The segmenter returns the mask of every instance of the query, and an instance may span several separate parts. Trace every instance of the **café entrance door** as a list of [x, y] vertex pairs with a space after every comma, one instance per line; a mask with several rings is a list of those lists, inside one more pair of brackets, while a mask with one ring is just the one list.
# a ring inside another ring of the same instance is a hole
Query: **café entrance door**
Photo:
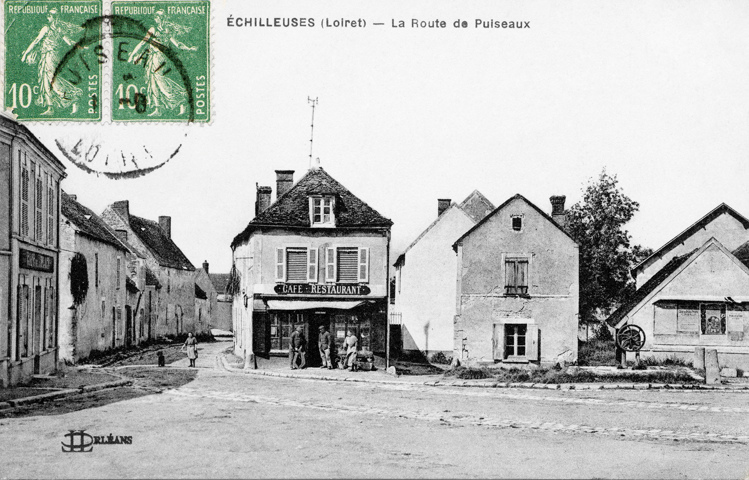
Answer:
[[329, 312], [321, 311], [315, 311], [309, 316], [308, 329], [308, 333], [307, 337], [308, 341], [308, 353], [307, 362], [309, 367], [318, 367], [322, 365], [322, 360], [320, 354], [318, 345], [319, 335], [319, 326], [322, 324], [329, 333], [330, 329], [331, 316]]

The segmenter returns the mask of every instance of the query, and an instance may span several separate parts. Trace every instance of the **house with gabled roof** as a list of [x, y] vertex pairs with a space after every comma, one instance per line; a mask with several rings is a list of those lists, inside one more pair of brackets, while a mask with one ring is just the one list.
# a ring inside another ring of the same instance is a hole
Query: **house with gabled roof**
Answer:
[[454, 357], [463, 363], [492, 365], [555, 364], [561, 357], [568, 361], [576, 360], [579, 294], [579, 250], [577, 244], [564, 229], [566, 215], [563, 196], [551, 196], [552, 210], [551, 216], [518, 193], [500, 205], [457, 239], [453, 246], [457, 256], [457, 310], [454, 322]]
[[447, 199], [437, 199], [437, 217], [398, 257], [395, 263], [395, 284], [391, 300], [393, 317], [400, 320], [400, 334], [403, 353], [410, 354], [418, 352], [428, 356], [442, 352], [446, 357], [452, 357], [454, 344], [453, 323], [455, 312], [457, 258], [451, 247], [455, 240], [482, 219], [496, 207], [477, 190], [459, 204]]
[[317, 347], [318, 327], [325, 326], [338, 346], [342, 345], [347, 331], [352, 330], [359, 339], [358, 348], [384, 355], [387, 343], [388, 273], [391, 221], [356, 196], [318, 165], [309, 169], [298, 182], [293, 183], [293, 170], [276, 170], [277, 193], [275, 202], [270, 203], [271, 187], [258, 186], [254, 218], [231, 242], [233, 269], [239, 276], [239, 291], [234, 295], [233, 328], [235, 335], [235, 353], [246, 358], [273, 353], [288, 353], [291, 331], [298, 325], [303, 326], [308, 343], [308, 365], [320, 365], [321, 359]]
[[[60, 256], [60, 316], [58, 329], [59, 333], [60, 359], [72, 363], [87, 357], [94, 351], [102, 351], [124, 345], [128, 328], [135, 321], [132, 309], [127, 309], [127, 290], [138, 287], [132, 282], [127, 284], [126, 263], [127, 249], [98, 215], [77, 201], [77, 197], [62, 191], [61, 195]], [[87, 283], [87, 288], [83, 290], [85, 297], [77, 299], [73, 298], [71, 284], [75, 283]]]
[[145, 317], [150, 321], [145, 324], [150, 333], [152, 339], [160, 336], [185, 334], [189, 332], [199, 334], [207, 332], [208, 322], [198, 322], [195, 313], [195, 268], [176, 244], [171, 236], [171, 216], [160, 216], [157, 222], [131, 214], [128, 200], [115, 202], [107, 207], [101, 216], [110, 228], [122, 239], [143, 254], [145, 258], [145, 283], [150, 286], [152, 295], [144, 299], [144, 310], [152, 312]]
[[233, 327], [232, 322], [232, 309], [233, 297], [227, 293], [227, 287], [231, 276], [227, 273], [209, 273], [209, 277], [217, 294], [216, 300], [216, 308], [213, 313], [211, 327], [225, 331], [231, 332]]
[[638, 287], [634, 295], [609, 317], [608, 324], [616, 330], [627, 324], [636, 324], [645, 331], [646, 343], [639, 354], [658, 358], [677, 357], [691, 361], [694, 357], [696, 347], [716, 348], [721, 366], [749, 369], [749, 221], [726, 204], [721, 204], [667, 243], [634, 269]]

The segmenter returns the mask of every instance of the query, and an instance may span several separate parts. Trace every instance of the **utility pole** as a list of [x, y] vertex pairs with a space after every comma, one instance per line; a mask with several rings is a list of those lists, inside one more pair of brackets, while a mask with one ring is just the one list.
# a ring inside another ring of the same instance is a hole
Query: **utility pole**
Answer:
[[313, 163], [312, 162], [313, 144], [314, 122], [314, 117], [316, 105], [318, 104], [318, 97], [312, 98], [308, 96], [308, 103], [311, 104], [312, 111], [311, 128], [310, 144], [309, 163], [309, 168], [312, 168]]

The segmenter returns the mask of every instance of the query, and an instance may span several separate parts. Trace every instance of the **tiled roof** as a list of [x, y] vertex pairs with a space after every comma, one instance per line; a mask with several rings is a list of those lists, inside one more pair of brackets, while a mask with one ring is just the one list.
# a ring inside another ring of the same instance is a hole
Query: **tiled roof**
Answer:
[[195, 297], [201, 299], [207, 299], [207, 295], [205, 291], [196, 283], [195, 282], [194, 287]]
[[145, 275], [146, 279], [146, 285], [150, 286], [154, 286], [158, 289], [160, 289], [161, 285], [156, 275], [149, 269], [151, 268], [146, 267]]
[[61, 212], [70, 222], [76, 226], [80, 233], [91, 238], [110, 245], [121, 250], [126, 250], [125, 246], [114, 236], [101, 218], [92, 211], [75, 200], [69, 195], [63, 191], [61, 194]]
[[478, 190], [474, 190], [470, 195], [459, 204], [460, 208], [473, 219], [474, 223], [478, 222], [494, 210], [495, 206], [482, 194]]
[[749, 229], [749, 220], [725, 203], [721, 203], [696, 222], [658, 249], [632, 269], [633, 275], [637, 275], [643, 268], [649, 264], [652, 259], [660, 258], [666, 253], [682, 243], [688, 238], [723, 214], [726, 213], [732, 216], [744, 226], [744, 228]]
[[377, 227], [388, 228], [392, 225], [392, 221], [384, 217], [352, 193], [321, 168], [311, 169], [288, 191], [265, 210], [255, 217], [242, 232], [235, 237], [231, 245], [233, 247], [249, 238], [250, 234], [255, 228], [265, 226], [294, 227], [310, 227], [309, 202], [309, 196], [318, 194], [335, 196], [335, 220], [337, 228], [350, 228], [354, 227], [367, 228]]
[[134, 293], [139, 291], [138, 287], [137, 286], [134, 281], [128, 276], [126, 276], [126, 287], [128, 291]]
[[614, 327], [635, 307], [660, 285], [675, 271], [691, 257], [698, 249], [696, 249], [686, 254], [673, 258], [659, 271], [644, 284], [625, 302], [608, 318], [607, 322], [610, 326]]
[[219, 274], [213, 273], [215, 274], [209, 274], [209, 277], [214, 287], [218, 294], [224, 294], [230, 277], [229, 273], [225, 274]]
[[173, 241], [165, 234], [158, 223], [131, 214], [129, 217], [131, 229], [153, 254], [160, 265], [172, 268], [186, 270], [194, 270], [195, 268]]
[[735, 250], [732, 253], [736, 258], [749, 268], [749, 241], [740, 246]]

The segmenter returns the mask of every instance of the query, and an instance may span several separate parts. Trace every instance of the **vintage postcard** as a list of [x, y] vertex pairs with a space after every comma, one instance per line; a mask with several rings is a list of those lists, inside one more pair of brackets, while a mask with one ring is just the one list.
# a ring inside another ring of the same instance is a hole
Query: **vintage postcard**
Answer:
[[0, 478], [749, 478], [749, 88], [749, 3], [597, 0], [536, 1], [370, 0], [2, 0], [0, 151]]

